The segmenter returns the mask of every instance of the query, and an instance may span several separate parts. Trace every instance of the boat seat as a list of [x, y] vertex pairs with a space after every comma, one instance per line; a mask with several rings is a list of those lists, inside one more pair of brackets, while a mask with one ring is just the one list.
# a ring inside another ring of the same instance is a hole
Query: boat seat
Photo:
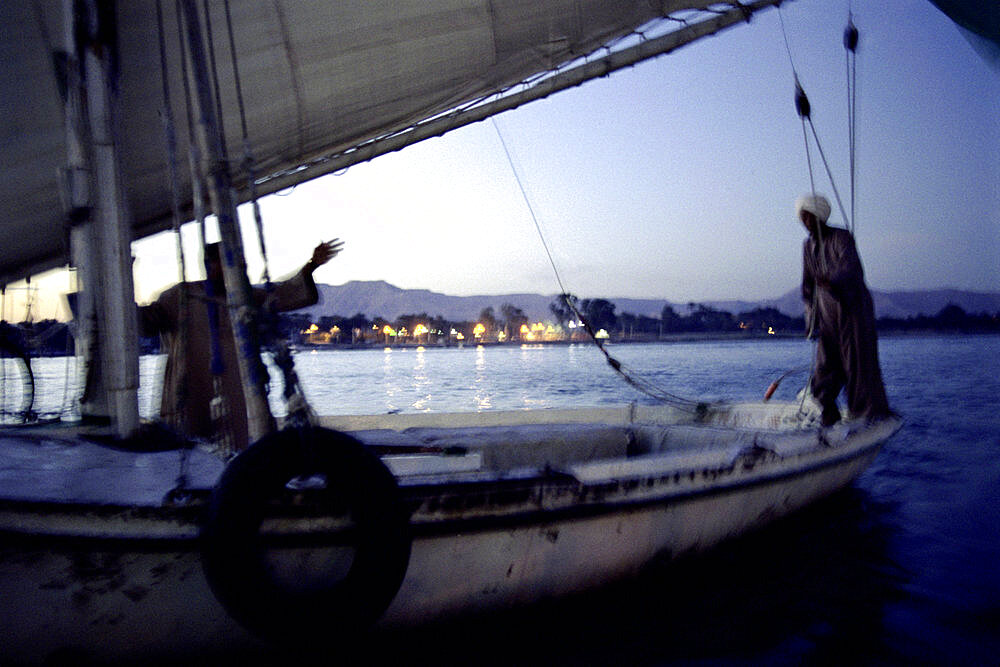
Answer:
[[629, 439], [629, 429], [623, 425], [595, 424], [529, 424], [531, 425], [445, 428], [419, 427], [396, 431], [385, 429], [350, 432], [367, 445], [388, 449], [399, 448], [434, 450], [444, 453], [466, 451], [481, 453], [483, 468], [501, 470], [530, 467], [539, 468], [561, 468], [576, 461], [626, 457]]
[[756, 448], [768, 450], [780, 456], [794, 455], [818, 446], [815, 431], [799, 430], [783, 430], [752, 428], [738, 428], [689, 424], [672, 425], [643, 425], [634, 427], [636, 438], [636, 451], [641, 454], [655, 454], [671, 452], [687, 452], [734, 447], [745, 449]]
[[724, 445], [741, 444], [752, 444], [760, 437], [756, 430], [689, 424], [676, 424], [674, 425], [634, 425], [633, 430], [636, 437], [636, 449], [642, 454], [651, 454], [681, 450], [716, 448]]

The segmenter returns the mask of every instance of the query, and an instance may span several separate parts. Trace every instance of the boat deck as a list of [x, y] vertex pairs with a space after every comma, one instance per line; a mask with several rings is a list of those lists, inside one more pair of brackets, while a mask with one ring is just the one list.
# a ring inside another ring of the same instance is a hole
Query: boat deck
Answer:
[[177, 487], [180, 474], [186, 475], [186, 488], [207, 490], [212, 488], [225, 466], [221, 458], [198, 447], [182, 450], [137, 452], [114, 448], [103, 441], [99, 430], [77, 425], [21, 427], [0, 431], [0, 501], [11, 501], [161, 507], [168, 493]]
[[[611, 474], [607, 466], [615, 461], [615, 474], [626, 474], [629, 463], [647, 472], [651, 462], [660, 467], [706, 466], [705, 456], [715, 465], [733, 461], [744, 449], [762, 444], [779, 455], [816, 444], [815, 431], [779, 428], [776, 416], [787, 412], [781, 406], [769, 405], [766, 410], [727, 410], [705, 425], [692, 425], [690, 416], [669, 409], [626, 406], [612, 408], [475, 413], [386, 415], [324, 418], [323, 424], [345, 431], [375, 449], [404, 485], [418, 477], [480, 473], [503, 474], [543, 469], [573, 476], [582, 481]], [[212, 488], [225, 467], [224, 460], [201, 445], [179, 449], [154, 428], [138, 445], [164, 451], [129, 451], [118, 447], [101, 427], [56, 423], [45, 425], [8, 427], [0, 431], [0, 501], [114, 505], [157, 508], [183, 482], [183, 491], [202, 496]]]

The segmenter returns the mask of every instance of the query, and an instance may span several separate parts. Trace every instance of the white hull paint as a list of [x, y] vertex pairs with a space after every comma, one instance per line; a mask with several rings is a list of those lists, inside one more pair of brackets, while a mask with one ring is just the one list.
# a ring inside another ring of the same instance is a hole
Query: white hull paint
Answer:
[[702, 551], [781, 517], [849, 484], [870, 462], [877, 452], [871, 451], [861, 457], [777, 483], [628, 510], [592, 518], [546, 523], [504, 530], [415, 540], [406, 579], [382, 621], [387, 625], [419, 623], [423, 620], [491, 610], [590, 590], [639, 574], [645, 566], [684, 554]]
[[[717, 454], [689, 454], [680, 462], [675, 451], [631, 453], [628, 457], [562, 463], [564, 473], [541, 480], [524, 474], [514, 486], [533, 489], [529, 495], [505, 497], [490, 486], [475, 486], [482, 498], [446, 507], [443, 488], [467, 473], [453, 472], [408, 476], [397, 473], [404, 496], [414, 499], [412, 548], [404, 582], [378, 623], [382, 627], [408, 626], [439, 618], [511, 607], [591, 589], [638, 574], [650, 564], [705, 549], [777, 519], [851, 483], [875, 457], [882, 443], [899, 428], [897, 419], [870, 425], [828, 429], [818, 445], [819, 430], [799, 430], [785, 443], [751, 455], [743, 445], [727, 467], [718, 465]], [[7, 660], [41, 660], [59, 650], [78, 650], [86, 657], [119, 658], [245, 650], [260, 643], [234, 620], [213, 594], [201, 565], [197, 506], [202, 498], [184, 505], [132, 507], [3, 499], [0, 505], [0, 622]], [[486, 447], [446, 458], [443, 470], [496, 458]], [[384, 457], [395, 470], [405, 468], [406, 454]], [[753, 430], [755, 447], [764, 442], [773, 429]], [[718, 437], [726, 428], [708, 427]], [[737, 442], [752, 431], [738, 430]], [[594, 410], [589, 418], [608, 418]]]

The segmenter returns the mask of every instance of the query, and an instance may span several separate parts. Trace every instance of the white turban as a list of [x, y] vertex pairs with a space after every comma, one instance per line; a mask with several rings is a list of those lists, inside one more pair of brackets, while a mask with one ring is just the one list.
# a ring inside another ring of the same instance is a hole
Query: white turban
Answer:
[[825, 223], [829, 218], [831, 211], [831, 206], [828, 200], [822, 195], [814, 195], [810, 194], [799, 197], [796, 202], [796, 217], [798, 218], [803, 210], [812, 213], [821, 222]]

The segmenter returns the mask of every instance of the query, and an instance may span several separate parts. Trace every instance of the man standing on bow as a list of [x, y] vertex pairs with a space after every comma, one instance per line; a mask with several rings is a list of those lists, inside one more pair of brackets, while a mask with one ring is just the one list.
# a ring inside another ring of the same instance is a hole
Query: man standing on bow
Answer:
[[796, 201], [796, 214], [810, 235], [804, 244], [803, 261], [802, 298], [805, 302], [807, 327], [810, 337], [819, 337], [810, 389], [822, 407], [822, 424], [827, 427], [841, 419], [836, 400], [841, 390], [846, 390], [849, 417], [875, 419], [887, 416], [890, 412], [879, 365], [875, 319], [872, 298], [865, 284], [863, 269], [852, 234], [845, 229], [827, 226], [831, 208], [827, 198], [817, 195], [804, 195]]

